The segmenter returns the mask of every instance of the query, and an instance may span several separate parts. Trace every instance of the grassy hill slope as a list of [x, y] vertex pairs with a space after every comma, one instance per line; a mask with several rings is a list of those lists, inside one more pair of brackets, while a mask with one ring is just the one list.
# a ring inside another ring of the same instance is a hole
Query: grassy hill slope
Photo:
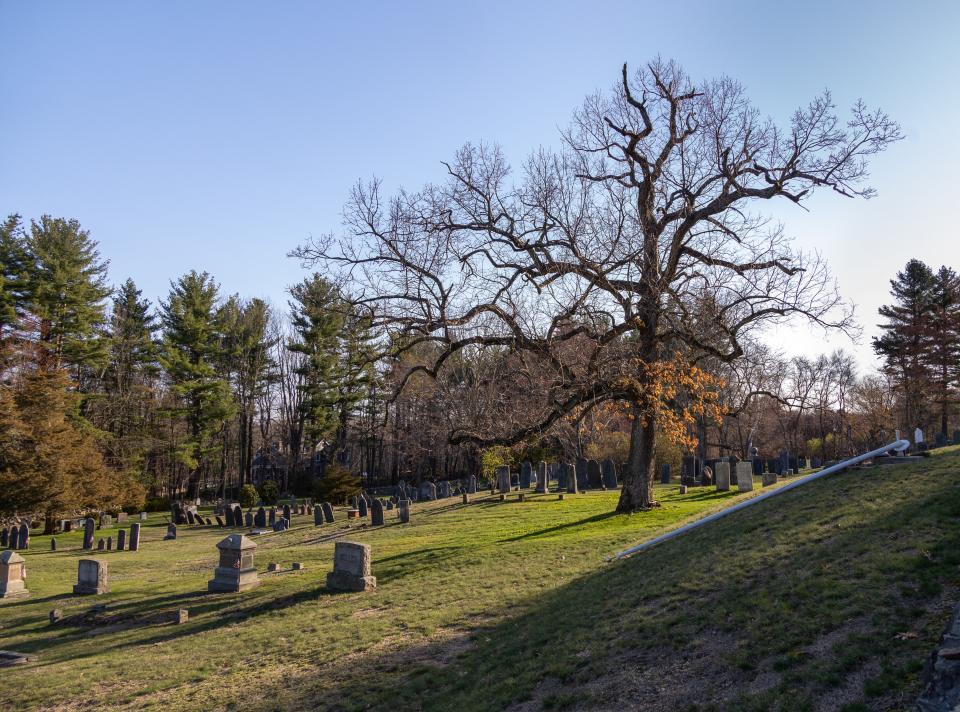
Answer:
[[[610, 553], [744, 496], [700, 491], [680, 497], [675, 486], [657, 487], [662, 509], [629, 517], [610, 516], [617, 493], [592, 493], [557, 501], [554, 495], [503, 504], [492, 501], [416, 504], [412, 525], [373, 529], [344, 523], [317, 529], [304, 521], [284, 535], [259, 538], [256, 563], [304, 561], [306, 572], [264, 575], [261, 587], [240, 595], [205, 595], [222, 531], [183, 527], [178, 542], [163, 542], [160, 518], [145, 529], [143, 552], [96, 554], [110, 563], [112, 593], [96, 600], [68, 595], [77, 569], [79, 535], [58, 538], [61, 551], [48, 553], [46, 537], [35, 537], [27, 555], [31, 600], [0, 603], [0, 647], [38, 655], [38, 662], [0, 672], [0, 709], [436, 709], [853, 710], [909, 708], [917, 694], [920, 669], [948, 619], [960, 582], [960, 453], [950, 448], [921, 464], [847, 472], [785, 494], [622, 562], [604, 563]], [[369, 594], [328, 595], [322, 585], [338, 536], [372, 544], [378, 590]], [[83, 621], [49, 626], [46, 613], [55, 606], [72, 616], [107, 601], [108, 609]], [[190, 622], [174, 626], [162, 617], [180, 606], [190, 609]]]

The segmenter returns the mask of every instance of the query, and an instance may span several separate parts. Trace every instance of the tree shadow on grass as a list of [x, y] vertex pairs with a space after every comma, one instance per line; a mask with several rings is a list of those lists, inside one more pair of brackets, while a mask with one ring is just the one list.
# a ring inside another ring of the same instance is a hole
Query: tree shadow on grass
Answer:
[[499, 543], [507, 543], [521, 541], [528, 539], [548, 536], [569, 529], [581, 527], [607, 520], [619, 516], [614, 512], [606, 512], [582, 519], [550, 527], [536, 531], [529, 532], [509, 538], [499, 540]]
[[[869, 512], [852, 507], [846, 510], [856, 523], [832, 531], [829, 542], [814, 543], [820, 530], [833, 526], [831, 502], [850, 484], [836, 480], [820, 491], [822, 510], [812, 517], [802, 507], [809, 494], [798, 490], [743, 511], [624, 561], [614, 563], [557, 588], [533, 595], [492, 624], [471, 627], [468, 644], [449, 649], [428, 639], [392, 651], [351, 656], [349, 671], [333, 664], [303, 671], [302, 677], [284, 682], [296, 695], [286, 694], [282, 686], [257, 692], [277, 709], [331, 709], [459, 710], [568, 708], [668, 710], [700, 707], [743, 710], [807, 708], [834, 695], [851, 679], [850, 702], [879, 705], [916, 694], [917, 680], [912, 663], [923, 659], [934, 642], [922, 631], [916, 638], [896, 639], [890, 631], [903, 630], [905, 611], [923, 611], [940, 587], [956, 582], [960, 530], [955, 503], [945, 502], [941, 492], [913, 498], [897, 492], [895, 481], [871, 495], [899, 497], [895, 507]], [[876, 545], [863, 559], [864, 536], [880, 542], [900, 532], [927, 539], [928, 556], [902, 554], [892, 574], [888, 548]], [[886, 689], [875, 680], [871, 699], [865, 690], [870, 668], [885, 670]], [[743, 532], [767, 529], [776, 520], [775, 536], [756, 536], [744, 542]], [[868, 577], [850, 577], [851, 563], [868, 565]], [[849, 624], [854, 619], [866, 620], [868, 635]], [[733, 557], [726, 542], [740, 542]], [[911, 594], [901, 586], [921, 581]]]

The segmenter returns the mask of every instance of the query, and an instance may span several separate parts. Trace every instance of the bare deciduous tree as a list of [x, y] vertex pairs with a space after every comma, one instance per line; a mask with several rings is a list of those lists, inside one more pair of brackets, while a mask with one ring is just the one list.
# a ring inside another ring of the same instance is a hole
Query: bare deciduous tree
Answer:
[[786, 129], [761, 116], [737, 82], [726, 78], [696, 84], [673, 62], [655, 61], [630, 77], [624, 65], [621, 81], [610, 92], [589, 97], [575, 115], [558, 152], [540, 150], [530, 155], [516, 179], [498, 148], [466, 145], [448, 165], [446, 182], [386, 198], [378, 182], [356, 186], [345, 210], [347, 234], [311, 240], [293, 253], [310, 265], [321, 264], [348, 285], [358, 306], [366, 306], [391, 336], [386, 348], [395, 353], [429, 342], [437, 345], [434, 362], [411, 370], [436, 377], [457, 353], [474, 350], [507, 350], [548, 385], [539, 392], [518, 392], [516, 377], [486, 399], [483, 417], [451, 418], [451, 441], [511, 444], [545, 431], [562, 418], [609, 400], [629, 402], [633, 416], [630, 456], [617, 511], [628, 512], [655, 505], [652, 487], [660, 408], [655, 366], [679, 351], [693, 361], [702, 356], [729, 363], [742, 355], [744, 339], [761, 327], [799, 315], [827, 328], [850, 328], [850, 316], [821, 257], [796, 251], [780, 226], [750, 210], [759, 201], [781, 198], [799, 204], [819, 187], [847, 196], [870, 197], [872, 190], [864, 186], [869, 158], [900, 138], [900, 128], [883, 113], [855, 104], [848, 122], [840, 122], [826, 93], [795, 113]]

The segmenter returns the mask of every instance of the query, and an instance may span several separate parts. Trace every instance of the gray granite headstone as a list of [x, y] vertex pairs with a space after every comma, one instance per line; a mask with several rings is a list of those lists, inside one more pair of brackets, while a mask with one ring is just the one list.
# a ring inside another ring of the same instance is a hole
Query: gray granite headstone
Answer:
[[171, 522], [168, 526], [166, 535], [164, 536], [164, 540], [175, 540], [177, 537], [177, 529], [176, 524]]
[[29, 547], [30, 530], [28, 524], [22, 522], [19, 528], [19, 537], [18, 548], [22, 550], [28, 549]]
[[242, 508], [238, 505], [234, 507], [233, 512], [234, 526], [239, 527], [243, 526], [244, 519], [243, 514]]
[[136, 551], [139, 549], [140, 537], [140, 530], [141, 526], [139, 522], [135, 522], [131, 524], [130, 531], [129, 551]]
[[324, 518], [327, 523], [334, 523], [334, 512], [332, 506], [329, 502], [324, 502], [321, 506], [323, 513]]
[[334, 562], [334, 570], [327, 575], [326, 583], [327, 589], [342, 591], [362, 591], [371, 590], [376, 587], [376, 578], [371, 575], [371, 551], [369, 545], [352, 542], [339, 541], [335, 543]]
[[324, 522], [323, 513], [322, 508], [318, 506], [313, 510], [314, 522], [314, 526], [321, 526]]
[[587, 460], [581, 457], [576, 459], [575, 464], [575, 472], [577, 488], [579, 490], [588, 488], [589, 484], [588, 473], [588, 464]]
[[467, 492], [470, 494], [475, 494], [477, 490], [477, 480], [474, 475], [470, 475], [468, 479]]
[[671, 478], [671, 469], [669, 463], [665, 463], [661, 465], [661, 484], [670, 484]]
[[366, 500], [361, 498], [358, 502], [359, 517], [366, 518], [368, 515], [368, 506]]
[[375, 499], [371, 505], [372, 525], [376, 526], [380, 526], [384, 525], [384, 510], [383, 505], [380, 501]]
[[[568, 479], [567, 488], [567, 492], [573, 494], [579, 493], [580, 477], [578, 468], [580, 460], [578, 460], [576, 465], [567, 464]], [[586, 466], [584, 461], [584, 473]]]
[[497, 486], [500, 494], [508, 494], [511, 490], [511, 485], [510, 470], [508, 466], [499, 466], [496, 471]]
[[[715, 485], [716, 491], [729, 491], [731, 484], [731, 474], [730, 463], [726, 461], [718, 461], [715, 466]], [[751, 478], [752, 476], [752, 464], [751, 467]]]
[[263, 528], [267, 526], [267, 517], [265, 508], [260, 506], [254, 516], [254, 526], [259, 528]]
[[531, 487], [532, 477], [532, 464], [528, 461], [524, 461], [521, 465], [519, 485], [521, 489], [528, 489]]
[[537, 467], [537, 471], [536, 475], [537, 479], [536, 484], [536, 493], [548, 493], [548, 476], [547, 465], [545, 461], [539, 461]]
[[616, 489], [618, 485], [615, 463], [611, 459], [607, 458], [602, 462], [602, 476], [603, 486], [609, 489]]
[[117, 551], [124, 551], [126, 544], [126, 530], [120, 529], [117, 535]]
[[88, 517], [84, 523], [84, 534], [82, 548], [86, 550], [90, 550], [94, 548], [95, 524], [93, 519]]
[[81, 559], [78, 563], [78, 581], [73, 588], [74, 595], [97, 595], [109, 592], [108, 584], [107, 563], [96, 559]]
[[401, 500], [398, 502], [399, 514], [399, 518], [401, 523], [408, 523], [410, 520], [410, 500]]

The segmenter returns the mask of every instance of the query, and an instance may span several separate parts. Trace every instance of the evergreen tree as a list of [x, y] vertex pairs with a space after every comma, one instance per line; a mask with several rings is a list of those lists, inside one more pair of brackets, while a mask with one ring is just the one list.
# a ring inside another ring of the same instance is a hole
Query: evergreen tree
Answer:
[[39, 222], [32, 220], [27, 246], [31, 260], [30, 289], [30, 311], [36, 320], [37, 337], [42, 349], [40, 357], [43, 366], [55, 369], [64, 366], [76, 367], [78, 376], [81, 368], [103, 363], [106, 357], [106, 344], [100, 331], [106, 319], [106, 299], [111, 290], [106, 286], [107, 262], [101, 261], [96, 243], [77, 221], [43, 215]]
[[275, 342], [266, 337], [270, 316], [270, 308], [261, 298], [243, 302], [235, 296], [229, 299], [220, 310], [219, 318], [222, 331], [221, 356], [225, 365], [225, 372], [233, 385], [235, 399], [238, 411], [238, 448], [240, 480], [241, 484], [250, 482], [252, 472], [254, 424], [257, 399], [263, 394], [264, 390], [276, 377], [276, 365], [270, 352]]
[[189, 471], [189, 494], [197, 492], [206, 457], [217, 448], [214, 437], [234, 411], [228, 383], [218, 374], [216, 366], [220, 357], [221, 337], [217, 315], [218, 286], [208, 274], [191, 271], [172, 284], [168, 300], [160, 303], [163, 336], [160, 359], [178, 402], [173, 412], [186, 419], [187, 439], [178, 447], [177, 458]]
[[910, 429], [921, 420], [923, 402], [930, 390], [930, 381], [927, 369], [927, 333], [934, 300], [936, 286], [933, 271], [921, 261], [912, 259], [891, 283], [891, 294], [894, 298], [894, 303], [880, 307], [879, 312], [886, 322], [879, 325], [883, 332], [880, 336], [873, 339], [873, 350], [884, 359], [884, 370], [891, 378], [900, 393], [905, 426]]
[[123, 471], [137, 471], [142, 479], [147, 475], [144, 471], [145, 457], [153, 441], [150, 425], [152, 413], [155, 382], [159, 375], [158, 350], [154, 337], [156, 326], [149, 301], [143, 298], [132, 279], [128, 279], [115, 293], [107, 333], [110, 357], [102, 381], [104, 396], [97, 408], [101, 427], [112, 435], [108, 447], [111, 464]]
[[25, 373], [20, 389], [0, 388], [0, 514], [44, 512], [46, 533], [53, 533], [57, 519], [86, 510], [99, 510], [124, 506], [139, 507], [143, 502], [143, 490], [137, 483], [106, 467], [101, 454], [89, 429], [74, 422], [71, 416], [76, 407], [77, 395], [69, 389], [70, 382], [64, 371], [39, 369]]
[[960, 277], [951, 269], [944, 266], [934, 275], [930, 313], [924, 335], [924, 352], [932, 389], [933, 402], [937, 405], [939, 416], [939, 430], [946, 437], [948, 433], [948, 425], [957, 401], [957, 389], [960, 376]]
[[26, 247], [26, 237], [19, 215], [10, 215], [0, 226], [0, 348], [6, 345], [29, 303], [29, 281], [30, 265]]
[[330, 441], [334, 436], [340, 419], [337, 407], [339, 396], [341, 372], [340, 339], [345, 322], [345, 306], [335, 286], [317, 273], [291, 288], [291, 307], [293, 328], [298, 338], [289, 344], [289, 349], [305, 357], [297, 372], [303, 377], [301, 389], [303, 393], [302, 407], [306, 415], [305, 436], [311, 450], [322, 440]]

